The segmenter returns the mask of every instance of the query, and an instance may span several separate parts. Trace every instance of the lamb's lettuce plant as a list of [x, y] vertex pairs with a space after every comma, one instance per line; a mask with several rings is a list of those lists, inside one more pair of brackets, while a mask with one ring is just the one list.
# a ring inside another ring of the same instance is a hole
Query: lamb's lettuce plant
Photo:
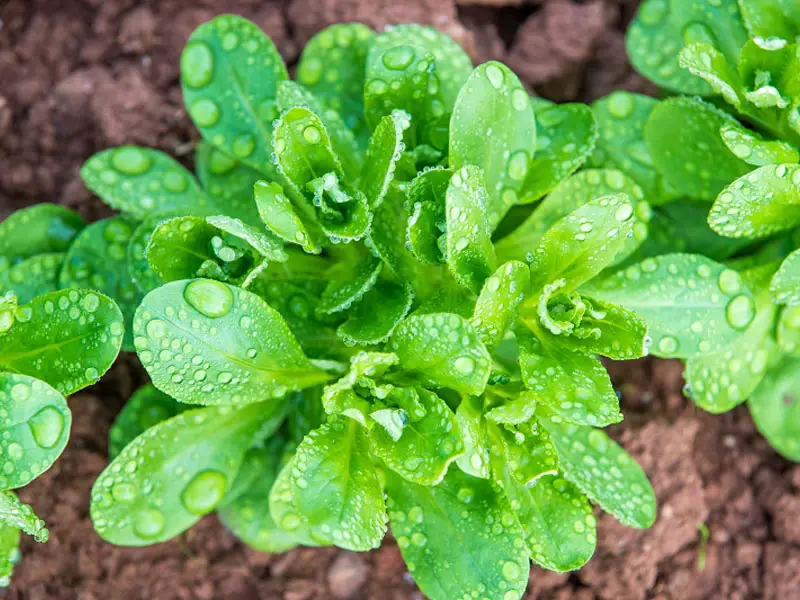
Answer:
[[639, 181], [610, 166], [572, 175], [594, 151], [599, 131], [590, 107], [532, 101], [514, 73], [496, 61], [477, 66], [451, 38], [425, 26], [401, 25], [377, 34], [360, 24], [336, 24], [315, 36], [301, 55], [294, 82], [270, 39], [247, 20], [224, 14], [194, 31], [181, 58], [181, 83], [188, 111], [203, 138], [195, 157], [196, 178], [177, 162], [154, 150], [126, 146], [91, 157], [82, 172], [87, 184], [130, 222], [127, 268], [144, 296], [132, 315], [132, 342], [153, 383], [133, 395], [110, 432], [112, 461], [93, 487], [91, 513], [97, 533], [114, 544], [140, 546], [171, 539], [213, 510], [236, 536], [260, 551], [279, 552], [300, 544], [366, 551], [380, 545], [389, 524], [415, 581], [430, 598], [488, 597], [519, 600], [527, 584], [530, 560], [555, 571], [574, 570], [590, 559], [596, 544], [595, 502], [630, 527], [649, 528], [656, 516], [654, 493], [641, 468], [601, 429], [622, 419], [617, 396], [598, 355], [625, 360], [647, 354], [646, 324], [630, 310], [583, 291], [593, 278], [636, 253], [646, 237], [651, 213]]
[[7, 586], [13, 565], [19, 560], [20, 530], [32, 535], [39, 541], [47, 540], [48, 531], [30, 507], [21, 503], [13, 491], [26, 485], [52, 466], [64, 449], [69, 437], [72, 415], [65, 398], [94, 383], [108, 370], [119, 352], [124, 332], [122, 315], [114, 302], [96, 291], [83, 289], [60, 289], [60, 273], [64, 270], [67, 257], [85, 225], [78, 215], [62, 207], [51, 204], [41, 204], [16, 212], [0, 224], [0, 587]]
[[[799, 20], [793, 3], [725, 0], [713, 3], [649, 0], [643, 3], [628, 33], [628, 48], [634, 65], [650, 79], [669, 90], [693, 95], [672, 97], [659, 102], [619, 91], [595, 105], [603, 131], [602, 106], [609, 107], [607, 130], [626, 128], [633, 133], [636, 156], [620, 168], [635, 179], [643, 174], [661, 179], [672, 192], [655, 211], [650, 236], [627, 267], [589, 284], [592, 292], [602, 299], [621, 302], [646, 320], [654, 339], [653, 354], [686, 360], [687, 394], [702, 408], [719, 414], [746, 401], [758, 428], [777, 450], [792, 460], [800, 460], [800, 419], [797, 408], [800, 283], [800, 194], [800, 94], [796, 82], [800, 67], [796, 34]], [[648, 112], [610, 110], [614, 106], [648, 106]], [[616, 154], [606, 151], [595, 155], [599, 162], [615, 161]]]

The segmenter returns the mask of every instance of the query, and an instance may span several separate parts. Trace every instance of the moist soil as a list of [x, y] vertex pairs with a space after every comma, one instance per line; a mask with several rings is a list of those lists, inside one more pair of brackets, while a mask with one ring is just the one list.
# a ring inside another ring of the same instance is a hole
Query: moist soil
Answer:
[[[254, 20], [272, 37], [290, 66], [311, 34], [336, 21], [362, 21], [378, 29], [392, 22], [422, 22], [446, 31], [468, 48], [476, 63], [495, 58], [507, 62], [534, 92], [557, 101], [590, 101], [618, 88], [654, 94], [655, 90], [633, 72], [625, 57], [623, 31], [636, 7], [636, 1], [407, 0], [0, 0], [0, 219], [15, 209], [41, 201], [60, 202], [95, 220], [109, 213], [84, 187], [77, 173], [82, 162], [95, 151], [126, 142], [154, 146], [180, 157], [188, 156], [197, 138], [182, 107], [176, 71], [180, 51], [193, 27], [221, 12], [236, 12]], [[757, 434], [744, 407], [718, 417], [701, 412], [683, 397], [679, 362], [646, 360], [609, 365], [627, 420], [610, 431], [647, 470], [659, 500], [659, 519], [650, 531], [627, 530], [608, 516], [600, 517], [595, 559], [577, 573], [559, 575], [533, 567], [526, 599], [581, 600], [800, 599], [800, 468], [778, 457]], [[54, 467], [20, 493], [50, 525], [51, 541], [41, 545], [24, 538], [22, 560], [3, 599], [237, 599], [306, 600], [339, 599], [422, 600], [390, 536], [379, 550], [359, 555], [335, 549], [297, 549], [282, 555], [260, 554], [237, 542], [212, 515], [175, 541], [144, 549], [114, 548], [93, 532], [88, 513], [90, 486], [107, 463], [107, 430], [126, 398], [146, 379], [134, 356], [123, 356], [99, 384], [70, 399], [74, 419], [71, 443]]]

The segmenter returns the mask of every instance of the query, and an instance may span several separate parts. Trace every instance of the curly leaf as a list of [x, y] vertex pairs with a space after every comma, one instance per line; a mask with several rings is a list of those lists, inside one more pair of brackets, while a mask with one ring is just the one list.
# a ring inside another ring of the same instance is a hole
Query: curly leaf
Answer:
[[408, 204], [411, 208], [412, 212], [408, 220], [407, 243], [409, 249], [419, 261], [431, 264], [437, 264], [443, 262], [443, 256], [440, 238], [446, 230], [445, 218], [446, 196], [453, 173], [451, 169], [439, 168], [433, 168], [421, 172], [413, 179], [408, 188]]
[[571, 331], [569, 335], [555, 335], [545, 328], [539, 329], [541, 335], [552, 343], [582, 354], [597, 354], [617, 360], [627, 360], [647, 356], [648, 328], [646, 323], [634, 313], [621, 306], [586, 297], [579, 300], [587, 310], [581, 317], [580, 324]]
[[528, 266], [524, 263], [517, 261], [512, 261], [500, 266], [491, 277], [487, 279], [481, 290], [477, 300], [471, 322], [485, 346], [491, 351], [497, 347], [517, 318], [518, 310], [529, 290], [530, 274]]
[[381, 119], [373, 133], [366, 151], [365, 166], [359, 181], [359, 187], [367, 198], [370, 208], [375, 208], [383, 201], [394, 179], [396, 166], [404, 150], [403, 136], [404, 132], [410, 125], [410, 117], [406, 112], [396, 110], [389, 115]]
[[362, 344], [378, 344], [386, 341], [392, 333], [397, 325], [408, 313], [411, 307], [414, 297], [411, 287], [388, 282], [379, 282], [370, 289], [348, 314], [347, 320], [336, 330], [345, 343], [349, 345]]
[[556, 474], [558, 466], [558, 456], [549, 433], [534, 419], [525, 423], [521, 423], [514, 427], [510, 426], [499, 426], [493, 422], [488, 425], [489, 436], [492, 441], [492, 452], [501, 455], [512, 476], [519, 484], [530, 487], [542, 476]]
[[425, 416], [417, 420], [412, 419], [404, 425], [399, 438], [395, 440], [384, 427], [374, 427], [370, 430], [369, 437], [372, 451], [390, 468], [407, 480], [420, 485], [437, 485], [444, 477], [450, 464], [464, 452], [464, 444], [455, 414], [438, 395], [423, 389], [418, 389], [419, 399], [425, 411]]
[[550, 433], [557, 449], [564, 477], [573, 483], [602, 508], [616, 517], [623, 525], [641, 529], [650, 527], [656, 519], [656, 499], [652, 488], [643, 470], [623, 449], [599, 429], [566, 424], [556, 415], [542, 417], [541, 423]]
[[319, 244], [321, 234], [312, 217], [305, 213], [301, 215], [286, 195], [282, 186], [277, 183], [268, 183], [264, 181], [258, 181], [255, 186], [255, 200], [261, 220], [273, 234], [288, 242], [301, 245], [306, 252], [318, 254], [321, 250]]
[[391, 350], [398, 355], [402, 369], [413, 374], [423, 383], [437, 387], [448, 387], [466, 394], [479, 394], [483, 392], [489, 378], [491, 367], [490, 355], [472, 325], [460, 316], [453, 314], [439, 313], [410, 316], [397, 327], [390, 341]]
[[193, 32], [181, 56], [181, 87], [188, 112], [203, 137], [228, 155], [266, 174], [274, 174], [274, 167], [270, 160], [272, 146], [272, 121], [279, 116], [275, 100], [278, 83], [289, 78], [286, 68], [272, 41], [252, 22], [234, 15], [221, 15], [202, 25]]
[[67, 252], [59, 278], [61, 288], [80, 288], [93, 289], [110, 297], [117, 303], [125, 318], [125, 335], [123, 346], [125, 350], [132, 350], [131, 322], [136, 308], [142, 299], [142, 295], [134, 283], [128, 267], [127, 248], [134, 231], [135, 223], [123, 217], [114, 217], [95, 222], [81, 231]]
[[491, 229], [499, 223], [510, 207], [518, 203], [527, 177], [536, 146], [536, 124], [528, 95], [514, 73], [501, 63], [489, 62], [476, 68], [464, 85], [454, 108], [450, 126], [450, 166], [455, 169], [468, 165], [474, 165], [483, 169], [488, 194], [487, 215]]
[[0, 489], [10, 489], [22, 487], [50, 468], [63, 451], [69, 438], [71, 413], [63, 396], [47, 384], [33, 377], [0, 371], [0, 441], [0, 450], [4, 458], [4, 467], [0, 475]]
[[165, 541], [183, 532], [216, 507], [233, 483], [246, 452], [260, 428], [282, 407], [280, 402], [247, 405], [238, 409], [224, 406], [201, 408], [187, 411], [155, 425], [129, 443], [101, 474], [92, 488], [91, 517], [96, 531], [104, 539], [117, 545], [142, 546]]
[[148, 294], [137, 311], [134, 321], [135, 347], [156, 388], [179, 400], [191, 404], [233, 404], [261, 402], [269, 398], [279, 398], [290, 392], [325, 382], [330, 376], [309, 362], [281, 315], [256, 295], [220, 282], [206, 279], [172, 282]]
[[731, 152], [747, 163], [754, 166], [762, 166], [771, 164], [792, 163], [800, 162], [800, 152], [788, 143], [778, 140], [766, 140], [753, 131], [735, 123], [727, 123], [721, 127], [722, 140]]
[[0, 491], [0, 525], [6, 525], [22, 531], [34, 537], [37, 542], [47, 542], [49, 534], [44, 522], [36, 516], [33, 510], [29, 505], [22, 503], [14, 493], [10, 491]]
[[633, 236], [633, 207], [626, 194], [615, 194], [590, 200], [556, 222], [540, 239], [531, 256], [531, 290], [538, 292], [554, 282], [563, 294], [571, 291], [594, 276], [615, 261], [624, 250], [628, 239]]
[[729, 184], [719, 195], [711, 208], [708, 219], [709, 225], [717, 232], [728, 237], [737, 237], [760, 238], [793, 228], [800, 223], [800, 165], [792, 165], [781, 164], [763, 166]]
[[380, 260], [368, 252], [364, 252], [353, 261], [343, 261], [328, 274], [328, 283], [317, 308], [320, 313], [329, 314], [343, 311], [349, 309], [356, 302], [360, 301], [368, 291], [375, 286], [382, 268], [382, 264]]
[[8, 329], [0, 331], [0, 370], [33, 376], [46, 382], [63, 395], [68, 396], [96, 382], [111, 366], [119, 353], [124, 331], [122, 314], [114, 302], [101, 294], [92, 291], [72, 289], [53, 292], [39, 296], [30, 302], [17, 308], [14, 314], [15, 319]]
[[353, 133], [346, 125], [337, 111], [326, 107], [323, 103], [304, 87], [293, 81], [288, 80], [280, 83], [277, 92], [277, 99], [278, 105], [282, 112], [297, 107], [307, 108], [319, 118], [330, 138], [331, 145], [340, 161], [343, 169], [348, 179], [355, 179], [361, 170], [362, 160], [361, 152]]
[[389, 473], [387, 491], [389, 499], [391, 527], [407, 566], [423, 593], [433, 600], [447, 600], [484, 595], [493, 598], [520, 598], [527, 584], [529, 564], [527, 548], [518, 542], [524, 540], [524, 533], [505, 499], [489, 481], [472, 477], [452, 468], [441, 484], [432, 487], [418, 486]]
[[693, 74], [705, 80], [715, 92], [721, 95], [723, 99], [737, 109], [741, 108], [742, 100], [739, 94], [742, 85], [737, 72], [729, 64], [726, 57], [710, 43], [691, 43], [684, 47], [679, 54], [678, 59], [679, 65]]

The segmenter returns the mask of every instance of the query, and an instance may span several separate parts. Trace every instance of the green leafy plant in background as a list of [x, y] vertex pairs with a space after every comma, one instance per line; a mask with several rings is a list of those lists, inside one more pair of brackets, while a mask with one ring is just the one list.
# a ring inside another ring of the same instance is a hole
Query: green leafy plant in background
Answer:
[[656, 517], [654, 494], [641, 468], [601, 428], [622, 420], [617, 396], [598, 355], [625, 360], [647, 354], [647, 326], [635, 313], [588, 291], [594, 279], [640, 252], [652, 214], [640, 181], [611, 165], [573, 174], [595, 150], [599, 129], [589, 106], [532, 101], [512, 71], [496, 61], [475, 68], [458, 44], [433, 29], [412, 25], [388, 28], [379, 35], [358, 24], [333, 25], [309, 41], [292, 82], [272, 42], [248, 20], [226, 14], [199, 27], [191, 37], [181, 58], [181, 82], [188, 111], [203, 137], [194, 160], [197, 178], [164, 154], [137, 146], [113, 149], [92, 157], [81, 172], [89, 187], [125, 216], [116, 218], [130, 233], [124, 260], [143, 300], [127, 304], [132, 344], [152, 381], [129, 400], [110, 432], [111, 463], [93, 486], [91, 513], [97, 533], [114, 544], [140, 546], [172, 539], [214, 509], [232, 533], [256, 549], [274, 553], [299, 545], [340, 547], [361, 552], [379, 546], [389, 525], [421, 590], [435, 600], [468, 596], [519, 600], [527, 584], [530, 560], [555, 571], [574, 570], [591, 558], [597, 539], [592, 501], [630, 527], [648, 528]]
[[112, 300], [92, 290], [60, 288], [60, 275], [71, 247], [85, 224], [79, 216], [65, 208], [50, 204], [40, 204], [15, 213], [0, 224], [0, 588], [7, 585], [14, 565], [19, 559], [20, 530], [42, 541], [47, 539], [48, 531], [30, 507], [21, 503], [12, 490], [23, 487], [48, 469], [63, 451], [69, 438], [71, 416], [66, 397], [96, 382], [111, 365], [119, 352], [124, 332], [122, 315]]
[[686, 393], [702, 408], [719, 414], [746, 402], [759, 430], [779, 452], [791, 459], [800, 461], [800, 420], [797, 407], [797, 388], [800, 383], [800, 236], [800, 152], [800, 93], [796, 83], [800, 70], [796, 37], [800, 19], [795, 3], [752, 0], [708, 2], [648, 0], [642, 4], [627, 34], [628, 50], [635, 67], [665, 90], [685, 94], [660, 101], [619, 91], [594, 105], [602, 133], [592, 164], [617, 166], [647, 189], [655, 207], [648, 239], [620, 270], [590, 283], [593, 294], [602, 299], [622, 303], [647, 321], [653, 340], [653, 354], [685, 359]]

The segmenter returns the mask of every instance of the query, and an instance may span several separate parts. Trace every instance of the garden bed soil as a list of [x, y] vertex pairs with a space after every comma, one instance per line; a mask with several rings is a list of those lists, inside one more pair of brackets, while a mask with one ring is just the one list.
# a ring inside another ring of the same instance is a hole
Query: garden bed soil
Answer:
[[[489, 0], [0, 0], [0, 219], [19, 207], [42, 201], [62, 202], [94, 220], [108, 212], [81, 184], [77, 169], [96, 150], [127, 142], [155, 146], [177, 156], [188, 156], [196, 137], [183, 110], [177, 80], [178, 54], [193, 27], [221, 12], [235, 12], [253, 19], [273, 38], [290, 65], [310, 35], [332, 22], [358, 20], [379, 28], [390, 22], [423, 22], [444, 29], [468, 48], [476, 62], [495, 58], [508, 62], [533, 91], [556, 100], [592, 100], [618, 88], [654, 92], [626, 63], [622, 30], [635, 9], [635, 2]], [[718, 417], [701, 412], [682, 397], [681, 364], [671, 361], [644, 360], [610, 365], [627, 419], [610, 431], [644, 466], [656, 489], [660, 514], [655, 527], [643, 532], [623, 528], [607, 515], [600, 519], [596, 557], [578, 573], [558, 575], [533, 567], [526, 598], [565, 600], [735, 600], [800, 598], [800, 468], [778, 457], [757, 434], [745, 408]], [[394, 600], [421, 599], [391, 537], [379, 550], [360, 555], [334, 549], [300, 549], [278, 556], [256, 553], [236, 541], [212, 515], [173, 542], [142, 549], [117, 548], [103, 542], [93, 531], [88, 514], [90, 487], [107, 462], [107, 429], [126, 398], [146, 379], [133, 356], [123, 356], [99, 384], [70, 399], [74, 420], [71, 443], [54, 468], [20, 492], [49, 523], [52, 539], [42, 546], [24, 538], [23, 559], [3, 597], [18, 599], [227, 599], [312, 600], [338, 598]]]

